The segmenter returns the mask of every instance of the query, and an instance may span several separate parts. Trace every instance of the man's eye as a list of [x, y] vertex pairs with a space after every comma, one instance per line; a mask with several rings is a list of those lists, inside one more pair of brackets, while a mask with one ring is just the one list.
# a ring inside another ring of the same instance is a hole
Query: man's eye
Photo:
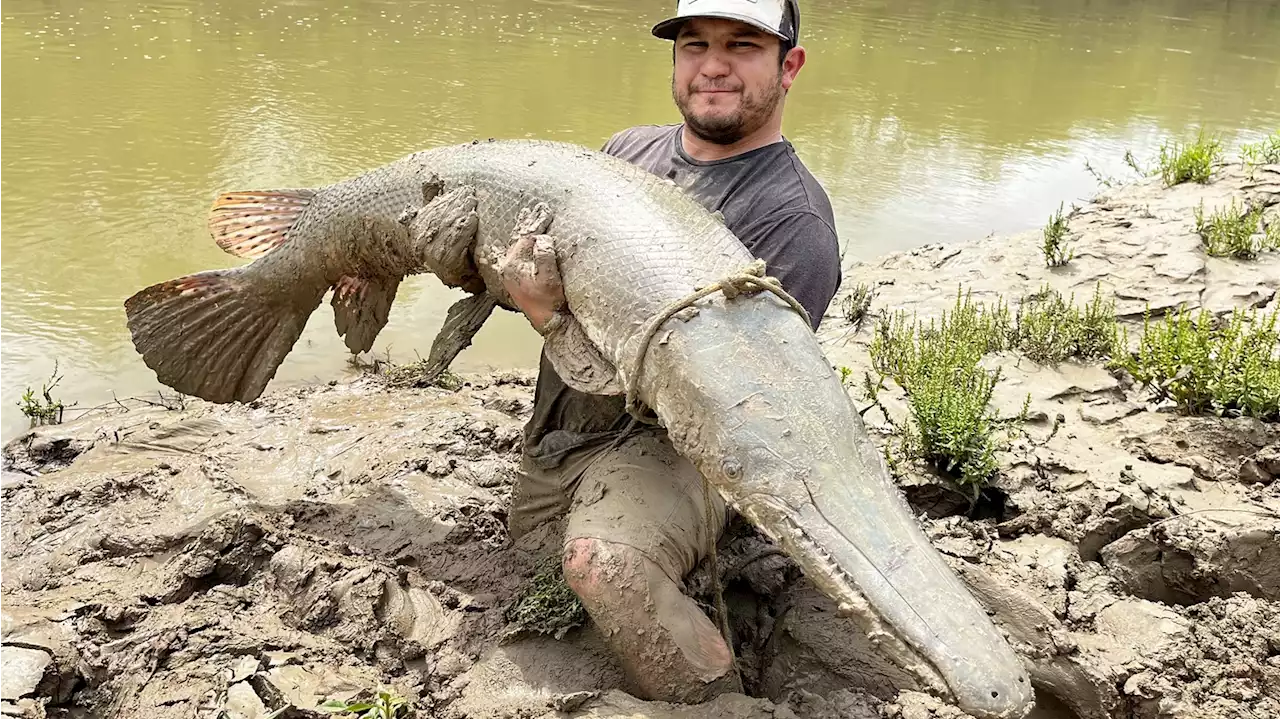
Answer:
[[684, 44], [684, 47], [689, 48], [706, 48], [708, 45], [708, 43], [701, 41], [689, 41]]
[[758, 47], [755, 43], [743, 41], [738, 41], [730, 43], [730, 47], [739, 48], [753, 48]]

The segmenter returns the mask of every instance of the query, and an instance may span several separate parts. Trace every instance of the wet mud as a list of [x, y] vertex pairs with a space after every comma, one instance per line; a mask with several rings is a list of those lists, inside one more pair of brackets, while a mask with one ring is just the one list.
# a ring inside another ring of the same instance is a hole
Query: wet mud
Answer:
[[[746, 691], [701, 705], [681, 706], [636, 700], [594, 625], [573, 627], [561, 637], [514, 631], [508, 611], [562, 541], [554, 522], [513, 542], [505, 528], [523, 424], [531, 407], [532, 375], [468, 376], [460, 389], [392, 387], [381, 377], [270, 393], [244, 406], [188, 402], [181, 411], [154, 407], [96, 414], [27, 434], [5, 446], [2, 493], [3, 715], [24, 717], [201, 718], [318, 717], [317, 704], [391, 686], [424, 717], [693, 717], [955, 719], [966, 715], [916, 688], [907, 674], [887, 663], [790, 562], [739, 520], [722, 542], [718, 567], [702, 566], [687, 579], [689, 593], [710, 607], [713, 570], [722, 577]], [[913, 471], [898, 479], [932, 541], [1006, 633], [1032, 674], [1040, 719], [1263, 719], [1280, 713], [1280, 425], [1243, 418], [1185, 417], [1150, 404], [1144, 391], [1096, 364], [1038, 365], [1015, 355], [998, 355], [1004, 376], [995, 398], [1003, 415], [1014, 415], [1031, 392], [1029, 434], [1001, 456], [1001, 477], [974, 507], [935, 476]], [[1078, 257], [1058, 272], [1044, 269], [1033, 233], [896, 254], [846, 270], [844, 293], [863, 281], [876, 287], [871, 315], [900, 308], [927, 316], [951, 306], [958, 283], [974, 289], [975, 299], [1018, 298], [1047, 282], [1082, 302], [1100, 280], [1126, 318], [1140, 318], [1144, 306], [1274, 307], [1280, 287], [1280, 256], [1273, 252], [1249, 263], [1205, 258], [1192, 231], [1192, 208], [1244, 197], [1280, 212], [1280, 167], [1247, 174], [1226, 166], [1213, 184], [1163, 189], [1154, 183], [1118, 188], [1073, 212], [1069, 226]], [[856, 328], [839, 316], [839, 297], [819, 336], [833, 365], [866, 369], [873, 321]], [[887, 442], [889, 423], [875, 410], [865, 415], [877, 441]], [[906, 413], [903, 396], [883, 395], [890, 417]]]

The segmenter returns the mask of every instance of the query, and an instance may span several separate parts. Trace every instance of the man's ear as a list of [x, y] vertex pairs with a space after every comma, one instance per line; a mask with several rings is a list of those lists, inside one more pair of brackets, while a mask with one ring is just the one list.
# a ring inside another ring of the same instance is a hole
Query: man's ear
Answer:
[[806, 49], [802, 46], [796, 46], [787, 52], [782, 64], [782, 73], [781, 82], [784, 90], [789, 90], [798, 74], [806, 61]]

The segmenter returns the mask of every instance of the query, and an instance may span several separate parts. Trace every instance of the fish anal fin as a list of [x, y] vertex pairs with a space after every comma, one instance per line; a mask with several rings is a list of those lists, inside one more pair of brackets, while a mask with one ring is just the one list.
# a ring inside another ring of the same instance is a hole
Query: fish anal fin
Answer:
[[335, 326], [339, 335], [343, 337], [347, 348], [354, 354], [370, 351], [377, 336], [388, 321], [390, 310], [402, 278], [385, 276], [371, 278], [342, 276], [335, 285], [331, 302], [334, 312]]
[[472, 340], [496, 307], [497, 301], [493, 296], [486, 293], [480, 293], [465, 297], [451, 305], [447, 311], [445, 320], [432, 345], [425, 367], [418, 380], [418, 384], [426, 384], [431, 382], [448, 368], [459, 353], [471, 344]]
[[230, 254], [247, 259], [255, 259], [266, 255], [287, 241], [290, 232], [316, 193], [309, 189], [282, 189], [225, 193], [215, 200], [208, 219], [208, 227], [218, 246]]

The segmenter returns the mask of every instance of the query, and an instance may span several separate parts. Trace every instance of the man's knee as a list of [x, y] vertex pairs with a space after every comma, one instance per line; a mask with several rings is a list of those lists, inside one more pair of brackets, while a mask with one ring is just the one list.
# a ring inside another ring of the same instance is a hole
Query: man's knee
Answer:
[[628, 546], [593, 538], [577, 538], [566, 543], [562, 557], [563, 575], [568, 586], [582, 599], [589, 600], [605, 589], [618, 584], [623, 575], [630, 574], [641, 558], [639, 551]]

